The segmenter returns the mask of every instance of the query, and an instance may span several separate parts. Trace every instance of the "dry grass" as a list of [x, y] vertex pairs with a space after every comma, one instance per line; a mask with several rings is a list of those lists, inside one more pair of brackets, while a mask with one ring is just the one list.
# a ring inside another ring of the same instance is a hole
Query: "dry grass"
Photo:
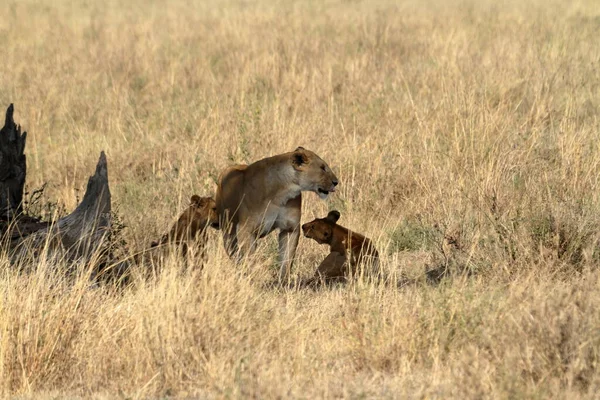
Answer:
[[[410, 279], [410, 285], [361, 283], [321, 291], [272, 289], [265, 285], [275, 276], [275, 237], [265, 240], [260, 252], [244, 266], [235, 266], [224, 256], [219, 236], [212, 235], [208, 263], [203, 272], [187, 271], [177, 259], [165, 258], [160, 276], [146, 279], [141, 267], [123, 292], [109, 286], [90, 286], [84, 274], [74, 282], [61, 272], [71, 266], [40, 261], [34, 273], [20, 275], [0, 258], [0, 395], [23, 398], [93, 397], [322, 398], [596, 398], [600, 387], [600, 276], [599, 272], [600, 194], [600, 9], [596, 1], [405, 1], [223, 1], [66, 1], [8, 0], [0, 20], [0, 106], [15, 102], [17, 120], [29, 133], [27, 148], [29, 189], [49, 182], [48, 198], [73, 210], [102, 148], [107, 152], [113, 201], [128, 228], [123, 232], [134, 249], [158, 237], [193, 194], [213, 194], [217, 172], [230, 163], [251, 161], [304, 146], [318, 153], [331, 165], [341, 181], [340, 192], [327, 203], [307, 194], [303, 220], [324, 216], [332, 207], [342, 211], [340, 223], [374, 238], [391, 281]], [[294, 277], [307, 277], [327, 251], [308, 240], [301, 240]], [[424, 272], [438, 268], [451, 272], [440, 284], [429, 283]]]

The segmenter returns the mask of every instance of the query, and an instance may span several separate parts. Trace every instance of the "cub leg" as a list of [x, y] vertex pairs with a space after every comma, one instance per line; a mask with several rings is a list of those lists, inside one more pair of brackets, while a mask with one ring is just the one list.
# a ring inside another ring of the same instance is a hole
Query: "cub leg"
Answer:
[[314, 288], [320, 283], [325, 283], [333, 281], [345, 279], [347, 268], [347, 259], [345, 255], [337, 252], [331, 252], [320, 264], [312, 277], [304, 281], [302, 285]]
[[347, 259], [346, 255], [336, 252], [331, 252], [322, 262], [317, 269], [315, 273], [315, 278], [319, 277], [324, 280], [330, 280], [336, 278], [344, 278], [347, 274], [348, 267], [347, 263]]

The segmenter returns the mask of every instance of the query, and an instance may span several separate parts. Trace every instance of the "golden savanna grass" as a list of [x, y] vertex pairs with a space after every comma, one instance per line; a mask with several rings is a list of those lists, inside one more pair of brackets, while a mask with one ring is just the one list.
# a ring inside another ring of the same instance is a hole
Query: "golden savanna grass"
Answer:
[[[246, 398], [597, 398], [600, 387], [600, 254], [598, 246], [600, 235], [600, 7], [595, 0], [555, 1], [304, 1], [66, 1], [9, 0], [0, 7], [0, 106], [15, 102], [15, 120], [27, 130], [28, 190], [49, 183], [43, 200], [74, 209], [101, 150], [107, 153], [113, 206], [126, 227], [122, 232], [131, 253], [163, 234], [193, 194], [214, 195], [216, 175], [230, 163], [247, 163], [304, 145], [326, 160], [340, 179], [339, 191], [326, 203], [307, 193], [303, 206], [303, 223], [337, 208], [341, 213], [340, 223], [375, 240], [387, 279], [317, 290], [274, 288], [276, 235], [263, 240], [257, 255], [238, 267], [225, 256], [219, 235], [211, 232], [207, 263], [201, 272], [174, 257], [164, 257], [156, 274], [147, 274], [141, 265], [133, 267], [131, 284], [121, 290], [108, 284], [91, 285], [83, 271], [77, 280], [64, 272], [75, 267], [38, 258], [28, 274], [18, 274], [5, 255], [0, 258], [0, 395], [21, 398], [153, 398], [157, 397]], [[310, 276], [328, 249], [302, 238], [292, 277], [297, 280]]]

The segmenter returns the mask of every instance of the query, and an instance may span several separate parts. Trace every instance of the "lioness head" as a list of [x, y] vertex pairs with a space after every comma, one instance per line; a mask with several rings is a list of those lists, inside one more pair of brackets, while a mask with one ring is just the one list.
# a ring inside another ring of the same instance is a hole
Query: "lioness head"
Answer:
[[219, 229], [219, 221], [216, 210], [216, 205], [215, 200], [211, 197], [200, 197], [194, 194], [191, 198], [191, 204], [186, 212], [188, 217], [188, 224], [197, 227], [201, 229], [208, 225], [216, 229]]
[[320, 244], [331, 244], [333, 236], [333, 231], [337, 221], [340, 217], [339, 211], [335, 210], [328, 213], [327, 217], [320, 219], [316, 219], [301, 226], [305, 237], [313, 239]]
[[318, 194], [321, 199], [326, 199], [330, 192], [334, 192], [338, 183], [338, 179], [326, 162], [313, 152], [305, 149], [299, 146], [295, 151], [291, 153], [291, 162], [294, 169], [297, 173], [298, 181], [299, 186], [305, 191], [312, 191]]

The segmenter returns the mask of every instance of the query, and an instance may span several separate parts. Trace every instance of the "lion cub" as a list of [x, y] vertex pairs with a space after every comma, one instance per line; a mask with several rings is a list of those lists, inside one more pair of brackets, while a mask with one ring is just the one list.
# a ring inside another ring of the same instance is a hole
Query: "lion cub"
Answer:
[[204, 258], [204, 248], [207, 237], [208, 225], [219, 230], [219, 220], [217, 216], [215, 200], [211, 197], [200, 197], [197, 195], [193, 195], [189, 207], [183, 212], [167, 234], [163, 235], [159, 242], [152, 242], [152, 247], [163, 245], [169, 242], [182, 245], [182, 254], [185, 258], [189, 245], [196, 244], [200, 256]]
[[306, 284], [314, 284], [318, 279], [328, 280], [343, 280], [350, 274], [355, 275], [358, 271], [357, 267], [361, 264], [365, 264], [371, 267], [375, 271], [378, 269], [379, 255], [371, 240], [336, 223], [340, 217], [340, 212], [335, 210], [330, 212], [324, 219], [316, 219], [301, 226], [305, 237], [313, 239], [320, 244], [328, 244], [331, 252], [322, 262], [317, 269], [314, 276]]

